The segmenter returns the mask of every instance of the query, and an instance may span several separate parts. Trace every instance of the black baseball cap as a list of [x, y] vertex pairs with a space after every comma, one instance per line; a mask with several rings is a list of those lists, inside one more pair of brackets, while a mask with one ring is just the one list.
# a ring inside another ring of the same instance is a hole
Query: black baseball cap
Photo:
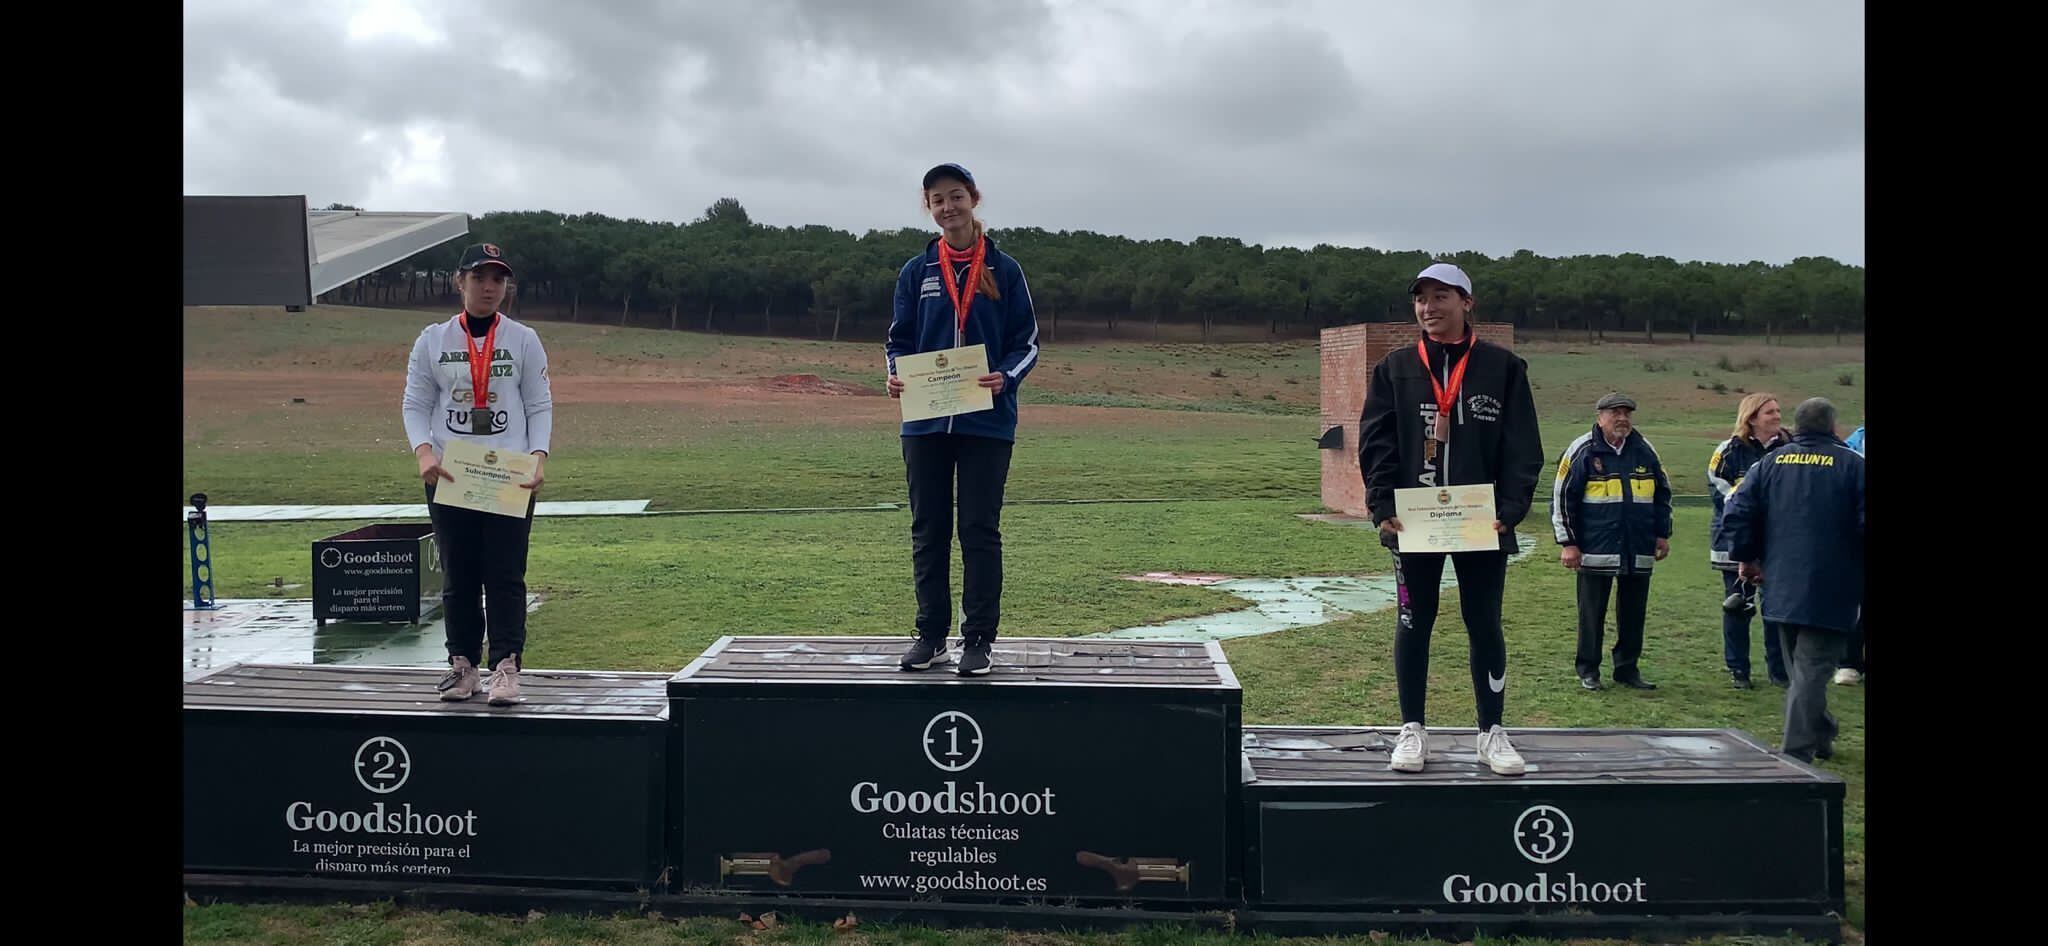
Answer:
[[949, 176], [959, 178], [972, 187], [975, 183], [973, 177], [962, 165], [955, 163], [944, 163], [933, 167], [924, 174], [922, 187], [929, 190], [937, 179]]
[[513, 275], [513, 269], [503, 257], [502, 251], [497, 245], [490, 243], [478, 243], [466, 247], [457, 268], [457, 272], [467, 272], [484, 265], [498, 265], [505, 269], [508, 277]]

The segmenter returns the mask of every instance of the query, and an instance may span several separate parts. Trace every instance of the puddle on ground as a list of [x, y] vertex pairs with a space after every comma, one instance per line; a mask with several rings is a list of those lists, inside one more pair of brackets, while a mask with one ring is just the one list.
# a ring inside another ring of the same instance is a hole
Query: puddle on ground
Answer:
[[[1369, 613], [1394, 606], [1397, 597], [1393, 574], [1365, 576], [1314, 576], [1283, 579], [1218, 579], [1214, 575], [1183, 576], [1155, 571], [1129, 579], [1176, 584], [1196, 584], [1230, 593], [1252, 603], [1248, 608], [1084, 636], [1098, 638], [1174, 641], [1209, 641], [1267, 634], [1291, 628], [1327, 623], [1352, 614]], [[1537, 543], [1533, 536], [1518, 533], [1518, 550], [1510, 556], [1511, 563], [1525, 558]], [[1447, 564], [1441, 585], [1446, 589], [1456, 587], [1455, 567]]]

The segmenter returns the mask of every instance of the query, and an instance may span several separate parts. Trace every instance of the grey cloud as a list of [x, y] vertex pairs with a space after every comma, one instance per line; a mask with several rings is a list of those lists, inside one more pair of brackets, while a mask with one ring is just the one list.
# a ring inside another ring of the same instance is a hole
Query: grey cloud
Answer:
[[[1053, 23], [1051, 9], [1041, 0], [872, 0], [858, 4], [833, 0], [786, 0], [795, 36], [822, 46], [861, 50], [864, 54], [899, 65], [955, 64], [967, 66], [1042, 55], [1046, 52]], [[971, 72], [962, 81], [974, 81]]]
[[[426, 47], [398, 36], [348, 42], [346, 9], [254, 0], [192, 2], [186, 15], [187, 187], [222, 193], [309, 192], [317, 201], [386, 198], [421, 208], [548, 208], [687, 220], [718, 196], [738, 196], [759, 221], [863, 229], [929, 225], [915, 214], [915, 176], [936, 160], [962, 160], [984, 181], [991, 223], [1187, 239], [1207, 233], [1266, 243], [1373, 235], [1393, 248], [1661, 253], [1687, 259], [1862, 258], [1863, 12], [1853, 3], [1649, 5], [1592, 1], [1402, 5], [1310, 0], [1271, 4], [959, 0], [564, 3], [508, 0], [486, 17], [420, 5], [448, 43]], [[408, 166], [408, 128], [444, 138], [441, 175]]]
[[1284, 138], [1312, 134], [1332, 125], [1354, 121], [1359, 112], [1359, 99], [1352, 77], [1330, 36], [1299, 25], [1274, 24], [1228, 34], [1202, 34], [1162, 50], [1164, 60], [1144, 103], [1177, 116], [1182, 131], [1212, 140]]

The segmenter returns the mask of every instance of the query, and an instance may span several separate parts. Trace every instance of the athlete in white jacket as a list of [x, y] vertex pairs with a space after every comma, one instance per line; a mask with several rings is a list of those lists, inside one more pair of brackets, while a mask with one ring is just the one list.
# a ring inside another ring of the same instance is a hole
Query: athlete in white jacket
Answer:
[[[486, 635], [491, 645], [490, 705], [518, 703], [518, 672], [525, 641], [525, 571], [534, 500], [529, 498], [524, 519], [433, 503], [436, 486], [454, 478], [440, 466], [446, 443], [459, 438], [499, 450], [534, 454], [534, 477], [523, 487], [537, 492], [544, 480], [543, 467], [551, 445], [552, 405], [545, 350], [534, 330], [499, 313], [513, 274], [499, 247], [485, 243], [466, 248], [455, 276], [465, 311], [422, 330], [412, 349], [403, 401], [404, 427], [418, 461], [445, 574], [443, 600], [450, 668], [436, 684], [443, 700], [468, 700], [482, 687], [478, 670]], [[486, 627], [483, 599], [492, 605]]]

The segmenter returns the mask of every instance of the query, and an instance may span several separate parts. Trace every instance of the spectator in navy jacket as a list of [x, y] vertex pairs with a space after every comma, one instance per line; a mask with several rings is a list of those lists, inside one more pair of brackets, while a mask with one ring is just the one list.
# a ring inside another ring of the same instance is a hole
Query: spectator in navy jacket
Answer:
[[1835, 436], [1835, 407], [1824, 398], [1814, 398], [1800, 404], [1794, 414], [1794, 440], [1753, 464], [1733, 493], [1723, 517], [1723, 532], [1746, 580], [1761, 583], [1760, 608], [1767, 630], [1779, 633], [1790, 673], [1783, 753], [1806, 762], [1830, 757], [1839, 726], [1826, 708], [1827, 686], [1843, 654], [1846, 635], [1855, 627], [1864, 597], [1865, 474], [1863, 458]]

